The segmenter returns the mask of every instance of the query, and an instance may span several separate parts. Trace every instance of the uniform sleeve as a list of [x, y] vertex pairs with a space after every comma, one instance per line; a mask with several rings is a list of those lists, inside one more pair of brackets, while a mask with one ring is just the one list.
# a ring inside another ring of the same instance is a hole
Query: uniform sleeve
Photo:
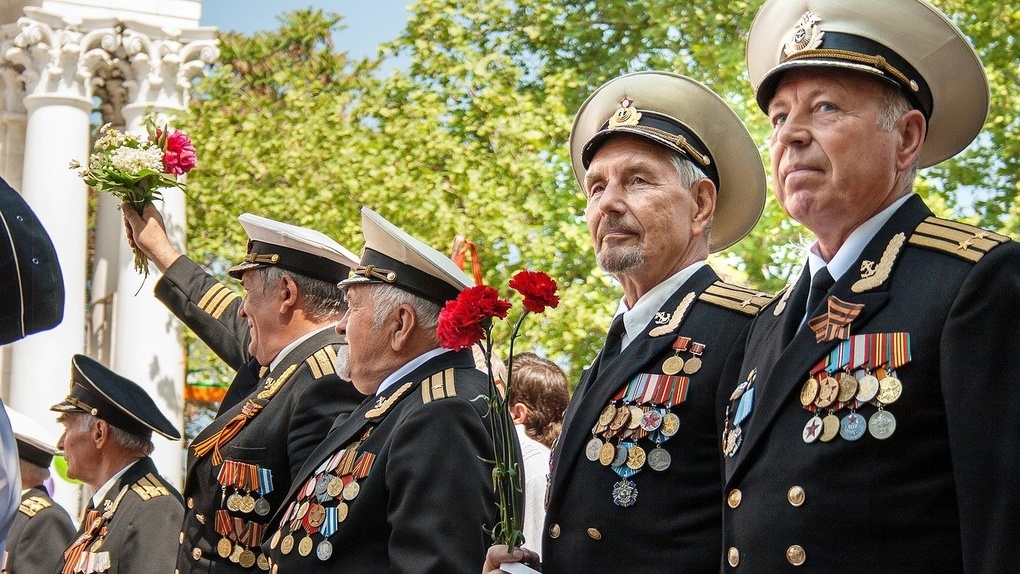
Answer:
[[243, 299], [187, 257], [179, 257], [166, 271], [156, 284], [154, 292], [156, 297], [179, 319], [184, 323], [230, 367], [237, 370], [250, 359], [247, 348], [250, 337], [250, 332], [246, 321], [238, 316], [238, 310]]
[[135, 513], [133, 520], [127, 526], [127, 533], [117, 558], [118, 570], [121, 574], [132, 573], [168, 573], [173, 571], [179, 547], [179, 536], [184, 515], [184, 507], [174, 495], [165, 495], [142, 501], [136, 497], [136, 504], [141, 505], [143, 510]]
[[333, 426], [345, 418], [361, 404], [365, 397], [357, 391], [351, 383], [343, 380], [334, 374], [328, 374], [314, 380], [307, 365], [303, 365], [295, 376], [305, 380], [292, 381], [298, 386], [295, 391], [287, 434], [287, 446], [291, 469], [291, 478], [294, 479], [308, 457], [325, 437]]
[[39, 512], [27, 522], [18, 540], [11, 542], [12, 556], [16, 556], [17, 562], [12, 571], [16, 574], [54, 574], [63, 564], [63, 551], [73, 540], [75, 533], [74, 527], [68, 514], [61, 508], [52, 506]]
[[447, 574], [453, 572], [480, 572], [490, 540], [482, 526], [492, 527], [496, 520], [496, 507], [493, 492], [491, 465], [482, 459], [491, 460], [493, 451], [485, 421], [468, 401], [458, 397], [438, 400], [413, 410], [401, 424], [392, 438], [386, 471], [388, 489], [391, 494], [388, 512], [391, 530], [389, 545], [391, 572], [407, 574]]
[[978, 574], [1015, 571], [1020, 554], [1014, 535], [1020, 531], [1020, 501], [1016, 489], [1020, 476], [1020, 387], [1020, 245], [1009, 243], [993, 250], [976, 264], [957, 296], [944, 327], [940, 367], [955, 482], [959, 505], [964, 572]]

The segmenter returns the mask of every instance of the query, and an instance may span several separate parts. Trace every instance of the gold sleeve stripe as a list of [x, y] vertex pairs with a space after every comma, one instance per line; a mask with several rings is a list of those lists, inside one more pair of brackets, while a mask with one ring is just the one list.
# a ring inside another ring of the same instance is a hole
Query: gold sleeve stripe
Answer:
[[224, 285], [217, 283], [212, 286], [200, 299], [198, 303], [199, 308], [206, 309], [211, 300], [222, 292], [227, 289]]
[[305, 361], [308, 365], [312, 373], [313, 379], [320, 379], [323, 375], [322, 371], [320, 370], [318, 362], [315, 360], [314, 356], [310, 356]]
[[772, 295], [721, 281], [717, 281], [710, 286], [699, 296], [699, 300], [721, 307], [743, 313], [750, 316], [755, 315], [772, 300]]
[[966, 224], [933, 217], [929, 217], [919, 225], [909, 239], [911, 244], [947, 253], [975, 263], [994, 247], [1010, 241], [1009, 237]]
[[454, 370], [451, 368], [439, 373], [437, 373], [422, 381], [422, 400], [424, 405], [434, 400], [438, 400], [450, 397], [456, 396], [456, 392], [454, 378]]
[[313, 355], [313, 356], [318, 362], [323, 375], [334, 374], [334, 367], [329, 355], [324, 348]]
[[223, 314], [236, 299], [240, 298], [236, 293], [230, 292], [227, 295], [210, 313], [215, 319], [220, 319]]

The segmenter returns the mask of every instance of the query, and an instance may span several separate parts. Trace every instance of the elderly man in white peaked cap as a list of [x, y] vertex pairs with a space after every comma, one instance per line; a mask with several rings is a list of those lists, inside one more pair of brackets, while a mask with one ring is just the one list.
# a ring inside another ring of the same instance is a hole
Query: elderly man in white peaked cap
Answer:
[[188, 452], [188, 466], [184, 492], [186, 506], [177, 565], [178, 574], [193, 572], [249, 572], [255, 568], [268, 569], [268, 559], [259, 553], [258, 539], [291, 486], [292, 477], [339, 416], [345, 416], [365, 399], [349, 382], [337, 376], [332, 365], [336, 356], [348, 352], [333, 329], [347, 306], [336, 284], [347, 277], [357, 257], [321, 232], [245, 213], [238, 218], [250, 238], [244, 260], [227, 272], [240, 281], [247, 294], [242, 298], [174, 249], [167, 237], [159, 212], [149, 204], [140, 218], [133, 209], [122, 209], [131, 238], [164, 274], [155, 287], [156, 296], [237, 372], [215, 420], [195, 438]]
[[724, 567], [725, 573], [840, 572], [1016, 573], [1020, 557], [1016, 536], [1020, 529], [1020, 320], [1020, 246], [1003, 235], [934, 216], [912, 189], [917, 169], [935, 164], [962, 151], [978, 134], [988, 110], [989, 94], [983, 66], [967, 40], [946, 15], [922, 0], [767, 0], [754, 21], [747, 42], [747, 67], [759, 104], [774, 126], [769, 142], [774, 193], [782, 209], [816, 235], [799, 280], [753, 321], [739, 374], [720, 395], [729, 412], [722, 429], [725, 466]]
[[365, 403], [328, 435], [303, 466], [288, 494], [282, 511], [275, 516], [263, 548], [270, 554], [273, 569], [282, 572], [330, 572], [443, 574], [478, 571], [490, 539], [482, 527], [496, 523], [496, 508], [489, 461], [494, 458], [486, 412], [487, 377], [476, 368], [470, 349], [453, 351], [441, 348], [435, 336], [440, 308], [473, 282], [447, 257], [404, 232], [367, 208], [362, 209], [365, 250], [351, 278], [341, 283], [351, 306], [337, 329], [349, 339], [350, 359], [337, 361], [340, 376], [348, 376], [361, 392], [378, 397]]
[[53, 549], [68, 547], [75, 534], [75, 528], [67, 511], [54, 501], [44, 486], [44, 482], [50, 477], [50, 468], [53, 458], [59, 451], [56, 447], [57, 439], [49, 434], [38, 422], [23, 414], [5, 406], [16, 440], [22, 480], [21, 502], [10, 531], [0, 567], [0, 574], [53, 574], [61, 563], [61, 554]]

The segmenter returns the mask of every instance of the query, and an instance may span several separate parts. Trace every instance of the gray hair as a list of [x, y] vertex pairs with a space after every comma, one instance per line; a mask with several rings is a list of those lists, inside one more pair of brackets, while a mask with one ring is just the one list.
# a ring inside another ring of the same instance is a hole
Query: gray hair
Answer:
[[[671, 154], [671, 161], [675, 168], [682, 185], [689, 190], [699, 181], [708, 177], [702, 169], [698, 166], [688, 157], [679, 153], [675, 152]], [[705, 230], [705, 240], [711, 246], [711, 225], [714, 218], [714, 213]]]
[[391, 285], [373, 285], [374, 289], [373, 295], [374, 309], [373, 321], [375, 326], [380, 326], [391, 313], [401, 305], [406, 304], [411, 306], [414, 310], [419, 326], [434, 339], [438, 323], [439, 313], [441, 308], [438, 304]]
[[256, 269], [263, 282], [263, 289], [280, 281], [284, 275], [290, 276], [304, 297], [305, 303], [304, 309], [313, 320], [320, 321], [326, 321], [339, 318], [346, 309], [346, 301], [342, 292], [337, 288], [336, 284], [309, 277], [275, 266], [267, 266]]
[[[888, 132], [895, 129], [896, 123], [904, 114], [912, 110], [914, 107], [900, 88], [889, 85], [882, 81], [883, 97], [879, 111], [877, 122], [880, 129]], [[916, 176], [917, 168], [916, 162], [910, 167], [910, 179]]]
[[[154, 451], [154, 445], [151, 440], [151, 431], [145, 436], [134, 434], [111, 424], [107, 421], [112, 436], [115, 442], [122, 448], [127, 451], [140, 454], [143, 456], [148, 456]], [[96, 421], [101, 419], [89, 413], [66, 413], [76, 415], [78, 419], [79, 431], [85, 433], [90, 432]]]

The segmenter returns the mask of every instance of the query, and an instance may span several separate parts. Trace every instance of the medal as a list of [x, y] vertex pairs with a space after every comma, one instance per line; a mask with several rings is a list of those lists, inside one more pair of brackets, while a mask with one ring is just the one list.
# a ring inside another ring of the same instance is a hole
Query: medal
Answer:
[[253, 551], [246, 549], [241, 553], [239, 557], [238, 564], [244, 568], [250, 568], [255, 565], [256, 561], [256, 557]]
[[619, 467], [623, 465], [627, 461], [628, 455], [629, 445], [625, 443], [621, 442], [615, 450], [615, 455], [612, 461], [611, 466], [615, 467]]
[[665, 375], [675, 375], [683, 369], [684, 365], [683, 359], [678, 356], [674, 355], [665, 360], [662, 365], [662, 370]]
[[316, 552], [317, 558], [321, 561], [327, 561], [331, 557], [333, 549], [331, 543], [327, 540], [323, 540], [316, 546]]
[[650, 433], [660, 428], [663, 418], [662, 414], [657, 409], [651, 409], [643, 414], [642, 416], [640, 425], [643, 430]]
[[886, 376], [879, 382], [879, 390], [876, 398], [884, 405], [888, 405], [894, 402], [901, 396], [902, 390], [902, 385], [899, 379], [893, 376]]
[[615, 456], [615, 447], [608, 441], [601, 447], [601, 451], [599, 457], [599, 462], [604, 466], [608, 466], [612, 463]]
[[285, 555], [289, 554], [293, 550], [294, 544], [294, 538], [292, 534], [288, 533], [282, 540], [280, 546], [281, 553]]
[[812, 405], [818, 397], [819, 387], [818, 382], [812, 377], [806, 381], [802, 387], [800, 396], [801, 404], [805, 407]]
[[623, 406], [618, 408], [612, 422], [609, 427], [612, 431], [618, 431], [628, 423], [631, 414], [629, 408]]
[[308, 524], [314, 528], [317, 528], [322, 525], [326, 515], [325, 509], [320, 504], [315, 504], [311, 506], [308, 515]]
[[878, 378], [871, 374], [868, 374], [859, 379], [859, 387], [855, 398], [860, 402], [864, 403], [869, 402], [876, 397], [880, 386]]
[[830, 413], [822, 419], [823, 426], [821, 435], [818, 438], [823, 442], [829, 442], [835, 438], [839, 434], [840, 426], [840, 421], [835, 415]]
[[702, 361], [700, 357], [705, 347], [704, 344], [695, 342], [691, 344], [691, 352], [693, 356], [684, 363], [683, 372], [688, 375], [692, 375], [698, 372], [702, 365]]
[[234, 563], [239, 563], [241, 555], [244, 550], [239, 544], [233, 547], [233, 552], [229, 555], [229, 560]]
[[819, 382], [819, 387], [818, 396], [815, 401], [815, 405], [820, 408], [826, 408], [832, 405], [835, 401], [838, 395], [839, 386], [837, 380], [830, 376], [827, 376]]
[[222, 558], [228, 558], [231, 554], [233, 549], [233, 545], [230, 540], [225, 537], [221, 538], [217, 544], [217, 551], [218, 555]]
[[270, 569], [270, 564], [268, 559], [265, 554], [261, 554], [257, 557], [256, 564], [260, 570], [267, 571]]
[[357, 481], [351, 480], [342, 490], [342, 496], [343, 500], [350, 501], [356, 498], [360, 491], [360, 486]]
[[316, 483], [314, 490], [314, 494], [319, 497], [326, 493], [327, 488], [330, 480], [330, 475], [323, 474], [317, 478]]
[[254, 512], [260, 516], [266, 516], [271, 510], [271, 506], [269, 502], [264, 498], [261, 497], [254, 501]]
[[282, 536], [282, 530], [277, 530], [271, 539], [270, 544], [270, 549], [275, 550], [279, 544], [280, 540]]
[[240, 509], [239, 504], [241, 497], [236, 491], [228, 495], [226, 505], [228, 509], [234, 512], [238, 512]]
[[349, 506], [345, 502], [341, 500], [338, 504], [336, 508], [337, 514], [336, 523], [343, 522], [347, 518], [349, 510]]
[[863, 416], [855, 412], [851, 412], [844, 417], [840, 423], [840, 436], [846, 440], [853, 441], [860, 439], [865, 433], [867, 429], [867, 424]]
[[249, 494], [245, 494], [247, 495], [242, 496], [238, 505], [238, 509], [242, 512], [249, 513], [253, 511], [255, 507], [255, 499]]
[[837, 401], [843, 403], [849, 402], [856, 394], [858, 390], [858, 380], [849, 373], [843, 373], [839, 379], [839, 388], [837, 397]]
[[598, 424], [601, 430], [608, 428], [615, 418], [616, 408], [614, 404], [610, 403], [604, 408], [599, 417]]
[[648, 453], [647, 460], [649, 467], [656, 471], [663, 471], [670, 467], [671, 461], [671, 457], [667, 450], [660, 447], [657, 447]]
[[333, 498], [335, 498], [340, 495], [344, 486], [343, 479], [338, 476], [333, 476], [330, 480], [326, 490], [327, 495]]
[[614, 484], [613, 491], [613, 500], [616, 505], [622, 507], [628, 507], [633, 505], [636, 501], [638, 493], [635, 483], [625, 478]]
[[300, 542], [298, 546], [298, 552], [301, 556], [305, 557], [309, 555], [313, 548], [314, 544], [310, 535], [306, 534], [306, 535]]
[[599, 437], [594, 437], [588, 441], [585, 448], [585, 454], [587, 459], [593, 462], [599, 461], [603, 443]]
[[680, 422], [679, 418], [675, 413], [669, 412], [664, 417], [659, 432], [667, 438], [675, 435], [679, 429]]
[[732, 429], [728, 432], [724, 441], [724, 453], [729, 457], [734, 456], [742, 441], [742, 428], [738, 426]]
[[868, 427], [870, 432], [876, 439], [883, 440], [888, 438], [894, 433], [896, 426], [896, 421], [893, 415], [887, 411], [883, 410], [878, 410], [869, 419]]
[[646, 454], [643, 448], [636, 444], [633, 444], [628, 448], [626, 462], [627, 467], [636, 471], [642, 468], [646, 461]]
[[805, 443], [811, 443], [818, 439], [821, 433], [823, 425], [822, 420], [816, 413], [808, 422], [805, 426], [802, 433], [802, 437]]

